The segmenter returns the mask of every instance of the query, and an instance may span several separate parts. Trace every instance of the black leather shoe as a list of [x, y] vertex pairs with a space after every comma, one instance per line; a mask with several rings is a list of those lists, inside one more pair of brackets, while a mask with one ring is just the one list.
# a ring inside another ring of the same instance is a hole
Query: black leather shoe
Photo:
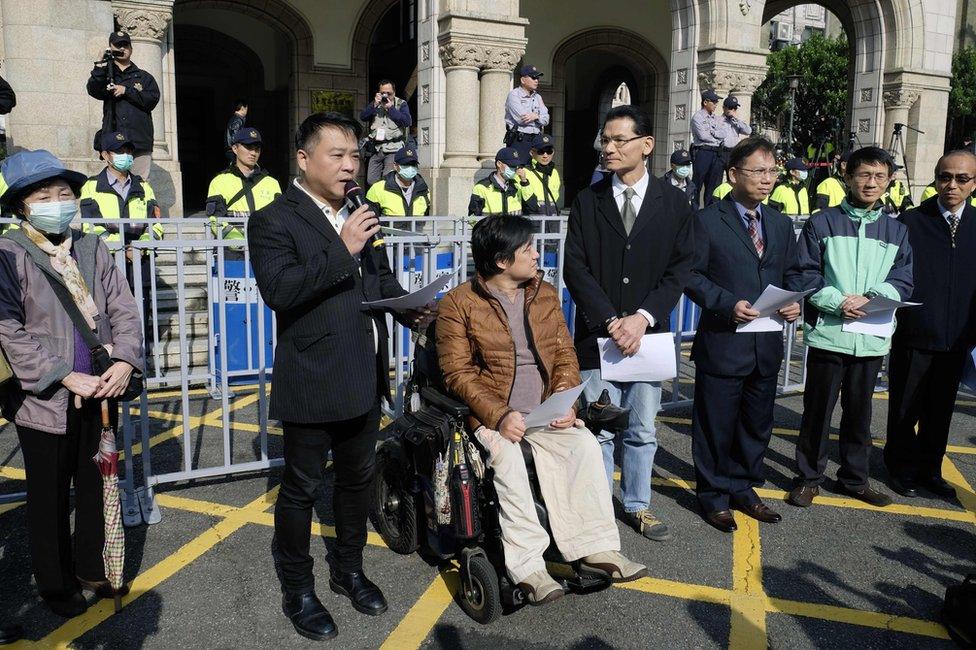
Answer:
[[912, 477], [891, 475], [889, 478], [889, 486], [893, 491], [902, 496], [909, 498], [914, 498], [918, 496], [917, 487], [917, 483]]
[[940, 476], [931, 476], [920, 480], [919, 483], [922, 487], [936, 495], [943, 498], [952, 498], [956, 497], [956, 492], [955, 488]]
[[380, 589], [365, 576], [364, 571], [347, 572], [333, 571], [330, 578], [330, 587], [336, 593], [349, 597], [354, 608], [362, 613], [373, 616], [379, 615], [387, 611], [388, 605]]
[[332, 617], [313, 591], [302, 594], [284, 594], [282, 602], [282, 611], [290, 619], [298, 634], [313, 640], [322, 640], [335, 637], [338, 633], [338, 629]]
[[892, 498], [883, 493], [873, 489], [869, 484], [858, 490], [850, 487], [838, 481], [836, 485], [838, 492], [862, 501], [876, 507], [886, 507], [892, 503]]
[[733, 513], [729, 510], [722, 510], [708, 513], [705, 513], [703, 517], [706, 522], [722, 532], [731, 533], [737, 530], [737, 526], [734, 520]]
[[737, 504], [735, 508], [747, 515], [763, 523], [778, 523], [782, 520], [782, 516], [777, 512], [762, 502], [758, 501], [750, 504]]
[[0, 645], [5, 645], [14, 643], [22, 638], [23, 634], [23, 629], [18, 625], [10, 625], [8, 626], [0, 626]]
[[57, 597], [45, 597], [44, 600], [51, 611], [60, 616], [67, 618], [72, 618], [85, 612], [89, 605], [79, 590], [68, 595]]

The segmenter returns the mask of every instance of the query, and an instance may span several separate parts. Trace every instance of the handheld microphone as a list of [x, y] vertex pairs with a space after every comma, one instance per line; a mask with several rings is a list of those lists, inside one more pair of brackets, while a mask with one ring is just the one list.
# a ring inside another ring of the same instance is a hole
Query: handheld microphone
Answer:
[[[354, 210], [366, 205], [365, 197], [361, 188], [355, 180], [350, 180], [345, 185], [345, 198]], [[374, 234], [369, 240], [373, 248], [378, 249], [385, 246], [385, 239]]]

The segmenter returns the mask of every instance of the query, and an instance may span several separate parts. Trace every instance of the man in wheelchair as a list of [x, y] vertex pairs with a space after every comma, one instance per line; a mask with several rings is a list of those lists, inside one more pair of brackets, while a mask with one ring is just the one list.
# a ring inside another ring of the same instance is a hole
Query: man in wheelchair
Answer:
[[579, 561], [579, 570], [624, 583], [647, 575], [647, 568], [623, 557], [599, 444], [573, 410], [545, 427], [526, 428], [523, 417], [553, 393], [574, 387], [581, 383], [577, 358], [555, 288], [542, 280], [531, 222], [523, 217], [491, 216], [481, 220], [473, 229], [471, 246], [477, 276], [449, 292], [439, 303], [436, 334], [438, 356], [446, 389], [466, 403], [471, 411], [469, 426], [488, 453], [488, 464], [494, 471], [506, 571], [534, 605], [551, 602], [564, 594], [562, 587], [548, 574], [543, 556], [550, 538], [538, 519], [521, 445], [529, 444], [554, 541], [567, 562]]

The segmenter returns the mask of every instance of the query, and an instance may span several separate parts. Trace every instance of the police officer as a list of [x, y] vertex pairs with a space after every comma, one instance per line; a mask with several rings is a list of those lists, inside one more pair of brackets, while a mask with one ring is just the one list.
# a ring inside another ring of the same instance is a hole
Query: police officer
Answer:
[[708, 89], [701, 93], [701, 107], [692, 117], [691, 124], [693, 140], [692, 153], [694, 160], [694, 176], [704, 189], [706, 206], [713, 202], [715, 188], [721, 183], [724, 170], [723, 147], [727, 132], [727, 125], [714, 114], [721, 98], [714, 90]]
[[520, 85], [509, 92], [506, 102], [505, 119], [507, 129], [504, 143], [519, 150], [523, 160], [527, 159], [529, 151], [550, 121], [549, 112], [541, 96], [537, 91], [542, 74], [534, 65], [524, 65], [520, 70]]
[[229, 214], [237, 219], [245, 218], [269, 204], [282, 193], [279, 183], [257, 164], [262, 150], [261, 134], [254, 127], [245, 127], [235, 134], [232, 145], [235, 160], [227, 169], [214, 177], [210, 183], [206, 203], [206, 213], [210, 219], [212, 233], [221, 239], [244, 240], [245, 236], [240, 225], [234, 225], [222, 220], [218, 231], [217, 221]]
[[153, 190], [146, 180], [131, 172], [134, 162], [134, 144], [127, 134], [117, 131], [102, 132], [100, 144], [100, 156], [107, 166], [97, 175], [89, 178], [82, 187], [80, 193], [80, 209], [84, 232], [94, 232], [104, 240], [112, 252], [127, 246], [127, 242], [138, 240], [162, 239], [164, 233], [161, 225], [155, 222], [150, 230], [148, 221], [145, 225], [127, 224], [122, 227], [106, 223], [85, 224], [85, 219], [138, 219], [143, 220], [160, 218], [160, 210]]
[[733, 187], [729, 179], [727, 171], [725, 173], [723, 182], [715, 188], [712, 194], [713, 200], [722, 200], [730, 193]]
[[[899, 214], [913, 207], [913, 202], [906, 186], [901, 180], [892, 178], [886, 191], [880, 199], [884, 205], [887, 213], [892, 214]], [[896, 172], [904, 167], [896, 166]]]
[[393, 169], [395, 153], [406, 145], [407, 134], [412, 122], [412, 116], [407, 102], [395, 95], [395, 88], [392, 81], [384, 79], [379, 82], [377, 91], [372, 102], [361, 111], [360, 120], [369, 124], [368, 142], [372, 152], [369, 158], [366, 179], [368, 185], [372, 185]]
[[429, 190], [426, 182], [419, 173], [418, 160], [416, 150], [411, 147], [405, 147], [396, 152], [394, 160], [394, 170], [370, 187], [366, 195], [367, 201], [371, 203], [376, 214], [383, 216], [425, 216], [429, 214], [430, 208]]
[[663, 175], [664, 181], [676, 187], [684, 192], [693, 210], [697, 210], [698, 189], [693, 179], [693, 162], [691, 156], [688, 151], [682, 149], [676, 151], [671, 154], [670, 161], [671, 169]]
[[474, 185], [468, 208], [468, 215], [478, 217], [497, 214], [520, 215], [524, 212], [538, 212], [538, 206], [530, 185], [524, 165], [526, 161], [516, 148], [506, 147], [498, 151], [495, 159], [496, 171], [486, 178]]
[[835, 172], [819, 184], [816, 190], [816, 201], [813, 212], [830, 207], [836, 207], [840, 205], [847, 193], [847, 187], [843, 178], [846, 171], [847, 162], [851, 154], [849, 150], [840, 155], [836, 163]]
[[561, 186], [561, 177], [553, 162], [554, 148], [554, 137], [547, 134], [541, 134], [530, 150], [531, 161], [526, 170], [526, 177], [540, 214], [549, 215], [557, 215]]
[[786, 162], [786, 174], [776, 185], [769, 197], [769, 204], [775, 209], [788, 216], [809, 215], [810, 211], [808, 191], [805, 182], [808, 176], [808, 169], [806, 163], [800, 158], [792, 158]]
[[[150, 73], [140, 69], [131, 61], [132, 49], [130, 36], [125, 31], [115, 31], [109, 37], [110, 49], [114, 58], [112, 62], [96, 64], [87, 83], [87, 91], [90, 96], [103, 102], [102, 132], [124, 132], [134, 145], [134, 162], [131, 172], [143, 179], [149, 178], [154, 135], [151, 113], [159, 101], [160, 93], [156, 80]], [[113, 66], [111, 72], [107, 65]]]
[[742, 138], [752, 134], [752, 130], [751, 126], [737, 117], [737, 111], [740, 106], [738, 99], [732, 95], [728, 95], [723, 102], [723, 115], [722, 120], [726, 127], [725, 137], [723, 141], [723, 148], [727, 151], [723, 151], [723, 166], [727, 165], [728, 159], [728, 153]]

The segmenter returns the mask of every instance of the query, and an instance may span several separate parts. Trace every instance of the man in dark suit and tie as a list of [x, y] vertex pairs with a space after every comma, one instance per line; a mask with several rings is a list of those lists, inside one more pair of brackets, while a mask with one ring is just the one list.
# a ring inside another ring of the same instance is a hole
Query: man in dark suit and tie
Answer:
[[973, 261], [976, 256], [976, 210], [968, 200], [976, 185], [976, 156], [969, 150], [952, 151], [939, 160], [935, 172], [935, 186], [938, 194], [901, 215], [900, 220], [908, 229], [909, 240], [914, 254], [914, 288], [910, 301], [921, 302], [921, 306], [901, 309], [889, 359], [890, 396], [887, 435], [884, 455], [892, 489], [906, 497], [916, 497], [920, 487], [942, 498], [955, 498], [955, 488], [942, 478], [942, 467], [957, 392], [969, 352], [976, 342], [976, 276], [973, 272]]
[[[763, 503], [753, 489], [763, 483], [763, 459], [771, 436], [777, 377], [783, 356], [783, 332], [738, 333], [737, 325], [755, 320], [760, 314], [751, 306], [769, 284], [787, 289], [798, 280], [796, 241], [791, 220], [762, 202], [773, 189], [777, 174], [774, 146], [765, 138], [747, 138], [731, 149], [728, 172], [733, 188], [727, 197], [703, 209], [697, 216], [695, 265], [686, 293], [702, 310], [691, 352], [695, 367], [695, 395], [693, 411], [693, 456], [696, 473], [696, 492], [705, 521], [726, 533], [737, 529], [730, 507], [768, 524], [781, 521], [781, 516]], [[792, 323], [800, 314], [800, 304], [794, 303], [778, 311], [781, 318]]]
[[[670, 316], [689, 278], [694, 252], [693, 215], [683, 191], [650, 175], [646, 164], [654, 146], [649, 116], [636, 106], [622, 105], [608, 111], [601, 139], [606, 168], [611, 174], [578, 194], [570, 213], [565, 255], [564, 278], [577, 306], [575, 341], [585, 387], [584, 398], [592, 403], [607, 388], [614, 402], [631, 410], [629, 427], [622, 433], [621, 491], [626, 521], [646, 538], [661, 542], [671, 537], [667, 526], [650, 511], [652, 465], [657, 446], [654, 419], [661, 405], [661, 382], [612, 382], [601, 380], [597, 337], [610, 337], [625, 356], [637, 353], [645, 333], [669, 332]], [[611, 490], [613, 483], [615, 437], [611, 431], [598, 433]]]
[[349, 597], [357, 611], [376, 616], [388, 609], [382, 592], [362, 572], [362, 554], [367, 534], [368, 489], [372, 480], [381, 398], [389, 398], [387, 347], [388, 333], [383, 313], [362, 307], [363, 302], [406, 294], [391, 272], [385, 250], [374, 245], [380, 223], [367, 206], [352, 210], [346, 205], [344, 187], [359, 172], [359, 124], [337, 113], [314, 113], [296, 131], [298, 179], [270, 205], [256, 213], [249, 221], [247, 235], [256, 280], [264, 301], [276, 312], [278, 333], [269, 416], [282, 421], [285, 465], [275, 509], [275, 538], [273, 551], [283, 590], [283, 610], [301, 635], [317, 640], [337, 635], [336, 624], [315, 594], [309, 543], [313, 504], [322, 479], [328, 452], [332, 452], [334, 476], [333, 506], [337, 535], [335, 554], [330, 560], [332, 590]]

